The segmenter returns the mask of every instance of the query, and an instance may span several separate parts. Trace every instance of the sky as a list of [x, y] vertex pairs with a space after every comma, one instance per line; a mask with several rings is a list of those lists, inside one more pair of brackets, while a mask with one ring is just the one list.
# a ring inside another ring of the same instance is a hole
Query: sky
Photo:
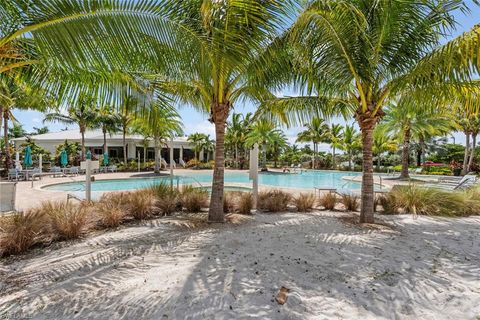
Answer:
[[[179, 112], [182, 118], [184, 125], [184, 130], [186, 135], [197, 132], [208, 134], [213, 138], [215, 135], [214, 126], [207, 120], [208, 116], [202, 114], [187, 106], [179, 106]], [[14, 115], [18, 121], [22, 124], [27, 132], [33, 131], [33, 127], [39, 127], [48, 126], [51, 132], [59, 131], [67, 126], [56, 123], [43, 123], [44, 114], [31, 110], [26, 111], [14, 110]], [[450, 38], [457, 36], [464, 32], [469, 30], [476, 24], [480, 24], [480, 7], [473, 4], [470, 0], [469, 4], [471, 11], [468, 15], [459, 12], [455, 15], [458, 23], [457, 30], [452, 34]], [[255, 106], [251, 103], [237, 104], [232, 112], [240, 113], [255, 112]], [[302, 131], [302, 128], [297, 127], [293, 128], [282, 128], [290, 143], [295, 143], [296, 136], [298, 132]], [[465, 143], [465, 136], [461, 133], [454, 133], [455, 143]], [[354, 124], [353, 120], [347, 122], [342, 119], [332, 119], [331, 121], [335, 123], [348, 124]], [[320, 146], [320, 151], [330, 151], [329, 145], [324, 144]], [[78, 128], [74, 125], [67, 127], [71, 129]]]

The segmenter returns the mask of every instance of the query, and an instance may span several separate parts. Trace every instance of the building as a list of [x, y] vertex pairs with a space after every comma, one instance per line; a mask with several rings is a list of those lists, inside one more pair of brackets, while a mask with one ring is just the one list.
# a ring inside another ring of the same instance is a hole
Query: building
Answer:
[[[71, 143], [76, 142], [81, 143], [81, 135], [78, 129], [28, 136], [32, 140], [39, 146], [54, 154], [58, 145], [64, 144], [65, 140]], [[183, 159], [186, 162], [194, 157], [193, 145], [187, 141], [187, 137], [178, 137], [173, 140], [174, 156], [175, 163], [179, 163], [179, 159]], [[101, 130], [88, 130], [85, 134], [85, 144], [86, 150], [90, 150], [93, 156], [103, 155], [103, 134]], [[135, 159], [139, 156], [142, 161], [144, 158], [144, 137], [140, 135], [126, 135], [126, 147], [128, 159]], [[122, 134], [107, 134], [107, 146], [110, 159], [123, 161], [123, 149]], [[155, 156], [153, 140], [148, 138], [145, 159], [148, 161], [153, 161]], [[169, 163], [169, 150], [171, 141], [167, 141], [162, 147], [161, 154], [164, 159]], [[22, 145], [26, 141], [27, 137], [23, 137], [13, 139], [16, 151], [20, 149]], [[199, 158], [202, 160], [206, 158], [205, 152], [200, 152]]]

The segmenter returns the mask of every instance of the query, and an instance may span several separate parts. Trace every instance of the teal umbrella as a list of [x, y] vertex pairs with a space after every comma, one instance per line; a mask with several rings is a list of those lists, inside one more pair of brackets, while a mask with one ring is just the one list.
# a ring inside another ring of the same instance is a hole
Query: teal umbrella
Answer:
[[103, 162], [104, 166], [108, 166], [109, 162], [109, 158], [108, 153], [104, 153], [103, 158]]
[[90, 150], [88, 150], [86, 154], [86, 159], [92, 160], [90, 159], [92, 159], [92, 155]]
[[63, 167], [66, 167], [68, 163], [68, 155], [65, 149], [63, 149], [60, 155], [60, 162]]
[[31, 167], [33, 164], [32, 155], [30, 146], [27, 146], [25, 149], [25, 153], [23, 163], [25, 167]]

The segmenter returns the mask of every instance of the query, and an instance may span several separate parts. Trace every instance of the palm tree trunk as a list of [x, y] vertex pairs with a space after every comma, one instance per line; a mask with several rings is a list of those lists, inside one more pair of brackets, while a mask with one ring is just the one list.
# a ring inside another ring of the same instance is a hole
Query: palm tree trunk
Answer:
[[107, 134], [106, 128], [103, 128], [103, 142], [104, 142], [103, 144], [104, 154], [107, 153], [108, 153], [107, 144], [106, 134]]
[[317, 149], [318, 147], [316, 142], [313, 143], [314, 147], [313, 153], [314, 157], [313, 155], [313, 160], [312, 169], [316, 169], [316, 163], [317, 153]]
[[5, 108], [3, 111], [4, 130], [4, 134], [5, 154], [5, 168], [8, 170], [11, 166], [11, 159], [9, 143], [8, 134], [8, 121], [9, 119], [8, 108]]
[[352, 168], [352, 153], [350, 149], [348, 152], [349, 171], [350, 171], [354, 170]]
[[160, 171], [160, 165], [159, 148], [159, 143], [158, 139], [154, 138], [154, 149], [155, 157], [154, 155], [155, 164], [154, 171], [155, 173], [159, 173]]
[[235, 168], [239, 169], [237, 168], [239, 168], [238, 153], [238, 146], [236, 142], [235, 143]]
[[267, 144], [268, 143], [264, 142], [262, 147], [263, 151], [263, 156], [262, 160], [263, 163], [262, 168], [266, 170], [267, 168], [267, 164], [266, 166], [267, 160]]
[[373, 168], [373, 131], [379, 118], [372, 118], [369, 114], [357, 113], [357, 120], [361, 129], [363, 152], [363, 162], [362, 164], [363, 168], [362, 181], [361, 202], [360, 223], [374, 223], [374, 191]]
[[472, 169], [473, 162], [475, 154], [476, 139], [477, 135], [476, 133], [472, 133], [472, 145], [471, 149], [470, 158], [468, 164], [467, 172], [466, 173], [470, 172]]
[[80, 128], [81, 136], [81, 161], [84, 161], [85, 159], [85, 129], [82, 125]]
[[332, 148], [332, 162], [333, 168], [335, 171], [336, 166], [335, 157], [336, 150], [334, 145]]
[[467, 174], [468, 165], [469, 159], [470, 141], [470, 134], [469, 132], [465, 132], [466, 138], [466, 143], [464, 156], [463, 169], [463, 174]]
[[410, 179], [409, 172], [409, 161], [410, 149], [409, 151], [410, 143], [410, 139], [411, 135], [410, 126], [405, 129], [403, 141], [402, 158], [402, 171], [401, 169], [400, 179]]
[[212, 191], [208, 216], [208, 222], [224, 222], [224, 207], [223, 209], [224, 196], [224, 141], [226, 122], [229, 110], [229, 105], [216, 103], [212, 108], [213, 114], [212, 120], [214, 121], [216, 138], [215, 159], [212, 186]]
[[123, 153], [124, 162], [125, 168], [127, 165], [127, 158], [126, 141], [126, 128], [124, 127], [122, 131], [122, 135]]

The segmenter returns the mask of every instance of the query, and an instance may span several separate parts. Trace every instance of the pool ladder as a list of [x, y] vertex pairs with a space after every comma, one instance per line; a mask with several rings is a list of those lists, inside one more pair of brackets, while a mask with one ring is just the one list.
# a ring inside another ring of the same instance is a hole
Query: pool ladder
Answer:
[[[353, 176], [353, 178], [352, 179], [347, 181], [346, 183], [341, 186], [342, 189], [350, 183], [353, 182], [355, 182], [355, 179], [358, 177], [362, 177], [362, 174], [358, 174], [360, 175]], [[378, 176], [379, 180], [380, 189], [382, 189], [383, 185], [382, 176], [378, 175], [380, 176]], [[372, 177], [375, 179], [375, 175]], [[375, 185], [375, 181], [374, 180], [374, 183]]]

